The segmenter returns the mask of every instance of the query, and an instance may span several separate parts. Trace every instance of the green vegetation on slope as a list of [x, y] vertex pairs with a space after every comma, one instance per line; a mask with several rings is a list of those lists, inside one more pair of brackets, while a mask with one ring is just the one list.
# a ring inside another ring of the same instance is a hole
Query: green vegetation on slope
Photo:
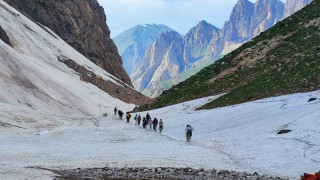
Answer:
[[[195, 75], [166, 91], [152, 104], [146, 108], [157, 108], [203, 97], [227, 92], [227, 94], [208, 104], [200, 109], [206, 109], [242, 103], [268, 97], [300, 92], [312, 91], [320, 88], [320, 24], [320, 1], [315, 1], [292, 16], [280, 22], [273, 27], [224, 57], [209, 67], [205, 68]], [[237, 67], [241, 62], [255, 58], [259, 58], [248, 66], [242, 66], [233, 72], [219, 78], [211, 83], [212, 79], [222, 72]], [[247, 52], [248, 56], [240, 57]]]

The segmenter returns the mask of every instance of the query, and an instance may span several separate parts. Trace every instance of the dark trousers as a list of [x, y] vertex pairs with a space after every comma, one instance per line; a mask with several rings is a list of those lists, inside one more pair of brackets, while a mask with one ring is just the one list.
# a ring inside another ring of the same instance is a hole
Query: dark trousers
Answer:
[[157, 124], [153, 124], [153, 127], [154, 131], [157, 131]]
[[160, 134], [162, 132], [163, 128], [163, 126], [159, 126], [159, 128]]

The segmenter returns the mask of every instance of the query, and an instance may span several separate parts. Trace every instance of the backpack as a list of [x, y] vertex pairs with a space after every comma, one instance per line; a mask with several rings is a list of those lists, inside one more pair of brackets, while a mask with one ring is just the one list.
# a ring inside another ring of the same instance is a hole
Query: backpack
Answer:
[[191, 128], [187, 130], [187, 134], [190, 134], [188, 135], [192, 136], [192, 129]]

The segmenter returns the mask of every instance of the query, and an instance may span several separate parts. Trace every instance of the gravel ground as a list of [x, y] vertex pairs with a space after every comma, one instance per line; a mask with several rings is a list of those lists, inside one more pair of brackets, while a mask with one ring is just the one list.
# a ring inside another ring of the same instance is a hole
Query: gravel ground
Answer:
[[282, 178], [276, 177], [271, 177], [267, 175], [260, 175], [256, 173], [251, 174], [243, 172], [212, 170], [199, 169], [185, 168], [165, 168], [161, 167], [157, 168], [111, 168], [106, 167], [102, 168], [75, 169], [67, 170], [49, 170], [57, 174], [57, 179], [100, 179], [102, 180], [113, 179], [173, 179], [211, 180], [236, 180], [240, 179], [245, 180], [282, 180]]

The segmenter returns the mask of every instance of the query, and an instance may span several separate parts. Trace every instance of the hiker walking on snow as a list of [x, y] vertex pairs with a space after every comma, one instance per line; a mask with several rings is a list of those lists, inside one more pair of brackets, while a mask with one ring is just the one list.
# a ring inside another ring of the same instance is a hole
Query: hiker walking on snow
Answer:
[[153, 122], [153, 127], [154, 131], [157, 131], [158, 121], [156, 117]]
[[115, 107], [114, 112], [115, 116], [117, 113], [117, 108]]
[[192, 133], [194, 129], [195, 128], [191, 127], [192, 126], [188, 124], [186, 127], [186, 130], [185, 128], [187, 142], [190, 142], [192, 135]]
[[131, 114], [127, 112], [126, 119], [127, 117], [127, 123], [129, 123], [131, 116]]
[[134, 118], [135, 122], [135, 125], [137, 125], [137, 121], [138, 119], [137, 114]]
[[138, 126], [140, 126], [141, 118], [140, 114], [137, 119], [138, 121]]
[[143, 122], [142, 120], [143, 125], [142, 123], [144, 130], [146, 127], [148, 122], [147, 121], [145, 117], [143, 117]]
[[148, 123], [151, 131], [153, 122], [150, 116], [150, 120], [149, 118]]
[[146, 116], [147, 121], [149, 121], [151, 118], [148, 112]]
[[161, 118], [159, 124], [159, 129], [161, 135], [163, 128], [163, 122]]
[[118, 114], [119, 116], [122, 121], [122, 119], [123, 113], [120, 109], [118, 112]]

